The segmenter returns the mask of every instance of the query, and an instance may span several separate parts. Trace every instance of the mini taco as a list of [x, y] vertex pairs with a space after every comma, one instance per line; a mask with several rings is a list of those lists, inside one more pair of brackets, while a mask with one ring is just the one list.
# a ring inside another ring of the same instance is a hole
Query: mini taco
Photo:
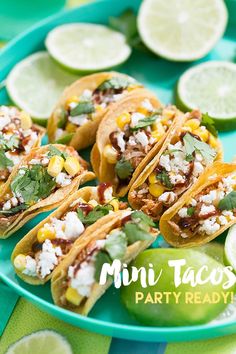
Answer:
[[129, 76], [114, 72], [104, 72], [86, 76], [78, 80], [65, 90], [49, 120], [47, 129], [50, 142], [58, 142], [67, 144], [72, 146], [78, 150], [85, 148], [93, 144], [95, 140], [97, 129], [102, 119], [112, 105], [127, 95], [132, 95], [133, 91], [142, 86]]
[[76, 240], [86, 240], [90, 233], [102, 231], [105, 224], [109, 222], [112, 218], [114, 213], [120, 210], [127, 209], [127, 203], [120, 202], [112, 196], [112, 187], [107, 184], [101, 184], [97, 187], [85, 187], [75, 192], [56, 210], [40, 223], [23, 238], [16, 246], [12, 254], [12, 260], [15, 270], [19, 277], [28, 283], [36, 285], [44, 283], [50, 279], [55, 269], [62, 260], [69, 252]]
[[0, 106], [0, 189], [7, 180], [10, 175], [13, 168], [16, 165], [20, 162], [22, 158], [30, 152], [32, 148], [40, 146], [42, 138], [45, 132], [43, 128], [33, 124], [31, 118], [27, 113], [23, 111], [19, 111], [16, 107], [8, 106]]
[[220, 142], [210, 131], [214, 132], [214, 127], [209, 124], [209, 116], [204, 116], [198, 111], [194, 111], [181, 116], [168, 134], [164, 143], [158, 153], [146, 167], [131, 187], [128, 198], [132, 207], [136, 209], [140, 209], [155, 220], [159, 219], [161, 214], [175, 203], [185, 191], [189, 189], [196, 181], [199, 176], [205, 171], [205, 169], [215, 161], [222, 159], [222, 147]]
[[214, 239], [221, 234], [232, 225], [236, 223], [236, 164], [231, 164], [220, 162], [215, 162], [212, 166], [207, 169], [199, 178], [193, 186], [178, 200], [178, 202], [164, 213], [160, 220], [160, 229], [162, 234], [167, 242], [176, 247], [190, 247], [204, 244]]
[[66, 147], [62, 145], [48, 145], [40, 148], [32, 149], [30, 153], [22, 159], [19, 165], [14, 168], [8, 180], [4, 185], [0, 194], [0, 238], [6, 238], [16, 231], [37, 214], [50, 210], [60, 205], [68, 195], [76, 191], [80, 185], [94, 178], [94, 174], [88, 171], [87, 164], [72, 147]]
[[151, 244], [159, 233], [152, 220], [143, 213], [138, 211], [123, 211], [116, 214], [110, 222], [106, 224], [101, 232], [95, 232], [90, 234], [86, 242], [78, 241], [67, 256], [61, 263], [53, 274], [51, 286], [53, 299], [56, 304], [72, 311], [85, 315], [87, 315], [96, 302], [103, 294], [112, 283], [111, 278], [107, 280], [106, 285], [100, 285], [99, 281], [101, 269], [104, 263], [112, 263], [113, 260], [117, 259], [126, 264], [130, 263], [137, 255]]
[[120, 196], [124, 196], [143, 169], [152, 158], [157, 154], [163, 143], [166, 135], [173, 123], [181, 113], [173, 106], [163, 107], [153, 94], [144, 89], [140, 89], [132, 98], [128, 97], [119, 102], [114, 109], [109, 111], [100, 124], [97, 134], [96, 143], [93, 148], [91, 155], [91, 162], [94, 170], [100, 181], [108, 181], [112, 183], [116, 195]]

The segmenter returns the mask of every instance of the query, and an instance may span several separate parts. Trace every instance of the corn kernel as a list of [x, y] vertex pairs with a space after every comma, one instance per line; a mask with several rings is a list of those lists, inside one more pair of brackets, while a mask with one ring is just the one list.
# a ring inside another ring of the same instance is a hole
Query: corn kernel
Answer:
[[113, 208], [114, 213], [115, 212], [119, 210], [119, 203], [118, 199], [115, 198], [113, 199], [109, 202], [110, 206], [111, 204]]
[[66, 300], [74, 305], [78, 306], [82, 300], [83, 298], [84, 297], [79, 294], [78, 294], [77, 290], [71, 287], [68, 287], [66, 291], [65, 296]]
[[149, 112], [146, 108], [142, 107], [138, 107], [137, 110], [137, 112], [146, 116], [150, 113]]
[[165, 134], [165, 129], [162, 124], [161, 122], [156, 122], [152, 124], [152, 128], [153, 132], [152, 130], [153, 134], [154, 132], [158, 132], [160, 135]]
[[67, 123], [65, 130], [69, 133], [74, 133], [76, 130], [77, 129], [75, 125], [74, 124], [69, 122], [70, 123]]
[[[209, 133], [207, 129], [205, 127], [201, 127], [195, 130], [194, 131], [193, 133], [197, 135], [201, 138], [201, 140], [205, 142], [207, 141], [209, 137]], [[203, 128], [205, 129], [202, 129]]]
[[64, 159], [60, 156], [54, 155], [56, 156], [52, 156], [49, 162], [49, 164], [47, 170], [48, 174], [53, 177], [56, 177], [62, 170], [64, 166]]
[[80, 163], [76, 157], [67, 157], [64, 164], [64, 167], [66, 171], [69, 175], [74, 176], [80, 171], [81, 167]]
[[212, 148], [217, 148], [218, 146], [218, 142], [216, 138], [217, 137], [214, 137], [210, 132], [209, 134], [209, 143]]
[[22, 271], [26, 268], [26, 256], [23, 254], [19, 254], [19, 256], [18, 254], [14, 260], [14, 266], [17, 270]]
[[32, 121], [30, 115], [24, 111], [22, 111], [20, 112], [21, 128], [25, 130], [26, 130], [31, 128], [32, 126]]
[[116, 164], [117, 160], [117, 152], [113, 147], [111, 144], [107, 144], [104, 149], [103, 154], [106, 159], [107, 159], [108, 163], [112, 164]]
[[121, 115], [117, 117], [116, 122], [119, 128], [122, 129], [123, 129], [125, 125], [130, 123], [131, 119], [131, 115], [128, 113], [125, 113], [121, 114]]
[[101, 105], [96, 105], [96, 111], [99, 112], [103, 111], [104, 109], [105, 108]]
[[148, 179], [150, 184], [154, 184], [157, 183], [156, 174], [157, 173], [153, 172], [149, 175]]
[[164, 119], [168, 120], [173, 118], [175, 114], [175, 111], [174, 111], [170, 109], [163, 109], [163, 114], [162, 112], [163, 119]]
[[149, 186], [149, 190], [150, 194], [154, 196], [154, 197], [158, 197], [163, 194], [164, 190], [165, 192], [165, 187], [161, 186], [163, 185], [157, 184], [150, 184]]
[[39, 243], [43, 243], [46, 239], [52, 240], [56, 238], [56, 235], [54, 231], [50, 229], [42, 227], [42, 228], [39, 229], [37, 233], [37, 239]]
[[192, 131], [193, 131], [199, 128], [200, 126], [200, 121], [197, 119], [190, 119], [189, 121], [188, 119], [184, 125], [186, 127], [190, 127]]
[[74, 95], [75, 96], [72, 96], [67, 99], [65, 104], [66, 108], [69, 108], [69, 105], [72, 103], [78, 103], [79, 102], [79, 98], [78, 97]]

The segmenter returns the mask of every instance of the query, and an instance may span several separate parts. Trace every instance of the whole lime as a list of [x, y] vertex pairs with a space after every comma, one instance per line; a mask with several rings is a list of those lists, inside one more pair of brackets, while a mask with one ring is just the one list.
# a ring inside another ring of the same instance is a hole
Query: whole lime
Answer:
[[[151, 249], [143, 252], [132, 262], [129, 268], [129, 279], [131, 279], [131, 273], [135, 268], [139, 269], [139, 276], [137, 281], [131, 283], [127, 286], [123, 286], [121, 290], [121, 297], [124, 304], [128, 311], [140, 322], [146, 325], [155, 326], [181, 326], [202, 324], [212, 320], [221, 313], [232, 299], [232, 286], [228, 289], [224, 289], [222, 285], [229, 279], [225, 274], [223, 265], [207, 255], [191, 249]], [[143, 287], [144, 283], [141, 279], [140, 275], [142, 270], [141, 266], [145, 268], [147, 275], [149, 269], [153, 269], [155, 274], [155, 280], [161, 274], [157, 283], [151, 286], [147, 283], [147, 287]], [[208, 266], [202, 273], [201, 280], [208, 280], [210, 275], [219, 281], [217, 285], [213, 285], [210, 280], [203, 284], [196, 284], [196, 277], [200, 274], [199, 270], [204, 266]], [[187, 264], [177, 266], [177, 263], [181, 260]], [[179, 278], [181, 281], [180, 285], [175, 284]], [[221, 280], [217, 275], [223, 274]], [[179, 267], [180, 272], [178, 277], [177, 271]], [[171, 266], [170, 261], [176, 264]]]

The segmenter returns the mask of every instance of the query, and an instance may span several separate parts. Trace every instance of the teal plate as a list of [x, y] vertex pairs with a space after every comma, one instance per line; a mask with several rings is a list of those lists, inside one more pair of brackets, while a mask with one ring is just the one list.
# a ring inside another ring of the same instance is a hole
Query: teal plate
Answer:
[[[145, 327], [140, 325], [131, 318], [120, 302], [119, 291], [112, 286], [98, 302], [87, 318], [60, 308], [54, 305], [51, 298], [49, 284], [45, 286], [31, 286], [24, 283], [15, 275], [10, 260], [11, 253], [17, 241], [42, 219], [46, 215], [40, 215], [25, 226], [15, 235], [9, 239], [0, 241], [0, 278], [17, 292], [45, 311], [67, 322], [85, 329], [106, 335], [128, 339], [147, 341], [176, 341], [201, 339], [225, 335], [236, 331], [236, 321], [229, 320], [221, 323], [212, 323], [200, 326], [172, 327], [167, 328], [161, 327]], [[15, 64], [28, 55], [44, 48], [44, 39], [48, 32], [57, 25], [76, 21], [100, 23], [107, 23], [109, 16], [116, 16], [122, 13], [125, 9], [130, 8], [137, 10], [141, 0], [121, 0], [117, 1], [107, 0], [102, 0], [52, 17], [40, 23], [11, 42], [0, 54], [0, 81], [4, 80], [6, 76]], [[120, 70], [134, 77], [155, 92], [162, 102], [168, 103], [174, 101], [172, 96], [176, 82], [181, 73], [193, 64], [168, 62], [153, 55], [135, 52]], [[224, 37], [215, 48], [203, 61], [210, 60], [233, 60], [236, 52], [236, 28], [233, 23], [236, 16], [236, 1], [228, 2], [230, 9], [230, 22]], [[229, 161], [233, 158], [236, 135], [236, 131], [220, 134], [225, 150], [225, 160]], [[0, 104], [8, 103], [6, 91], [0, 90]]]

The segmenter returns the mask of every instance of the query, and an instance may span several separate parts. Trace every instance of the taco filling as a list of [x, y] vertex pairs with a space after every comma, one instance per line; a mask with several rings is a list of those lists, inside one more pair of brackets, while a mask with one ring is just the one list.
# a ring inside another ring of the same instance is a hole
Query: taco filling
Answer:
[[16, 220], [19, 215], [26, 210], [47, 197], [60, 188], [65, 187], [71, 184], [73, 179], [75, 178], [87, 169], [87, 163], [78, 156], [70, 156], [67, 152], [71, 151], [71, 153], [75, 154], [75, 150], [73, 148], [67, 147], [66, 151], [61, 151], [51, 144], [46, 153], [35, 155], [33, 159], [30, 160], [26, 166], [20, 166], [17, 174], [12, 180], [7, 192], [0, 198], [0, 220], [1, 226], [5, 224], [9, 226], [12, 222]]
[[74, 200], [70, 205], [65, 213], [58, 218], [53, 217], [38, 230], [35, 242], [32, 245], [32, 247], [28, 254], [18, 254], [14, 260], [14, 265], [16, 269], [26, 275], [43, 279], [52, 273], [56, 266], [60, 263], [61, 259], [67, 255], [75, 241], [81, 236], [87, 227], [91, 225], [104, 216], [127, 207], [126, 203], [120, 202], [112, 196], [112, 187], [107, 184], [102, 184], [97, 187], [93, 187], [93, 199], [87, 202], [81, 198]]
[[5, 182], [8, 178], [14, 166], [18, 164], [25, 155], [29, 153], [32, 148], [39, 145], [41, 140], [42, 133], [43, 129], [39, 128], [32, 124], [32, 121], [29, 115], [23, 111], [20, 112], [17, 108], [13, 107], [1, 106], [0, 109], [0, 185]]
[[194, 196], [189, 203], [183, 206], [174, 217], [173, 219], [168, 222], [173, 231], [174, 234], [183, 238], [189, 238], [195, 235], [212, 235], [219, 231], [223, 227], [235, 220], [236, 222], [236, 171], [221, 180], [207, 187], [198, 194]]
[[172, 123], [176, 113], [176, 108], [172, 106], [155, 110], [149, 99], [145, 99], [140, 105], [136, 112], [125, 112], [116, 118], [117, 128], [115, 131], [111, 132], [109, 137], [110, 143], [105, 146], [103, 154], [109, 164], [113, 164], [114, 166], [117, 179], [120, 185], [128, 184], [131, 179], [133, 171], [136, 169], [149, 152], [154, 146], [162, 138], [169, 128]]
[[92, 241], [79, 253], [77, 257], [68, 269], [67, 278], [63, 284], [64, 287], [62, 296], [60, 300], [62, 305], [66, 305], [73, 308], [73, 307], [78, 306], [87, 300], [91, 294], [95, 285], [99, 283], [100, 272], [104, 263], [112, 263], [114, 259], [123, 260], [129, 247], [139, 241], [149, 240], [153, 242], [157, 233], [154, 222], [141, 212], [130, 212], [126, 211], [124, 217], [119, 221], [119, 225], [108, 234], [106, 235], [105, 239]]
[[131, 78], [117, 77], [113, 77], [110, 79], [106, 80], [102, 83], [93, 91], [88, 89], [84, 90], [81, 96], [73, 96], [68, 98], [63, 109], [61, 110], [59, 119], [57, 125], [56, 135], [55, 138], [56, 140], [62, 137], [66, 133], [73, 134], [78, 127], [82, 126], [91, 120], [95, 120], [96, 116], [106, 109], [110, 104], [115, 102], [123, 98], [127, 93], [136, 88], [141, 86], [132, 79]]
[[172, 137], [166, 148], [162, 153], [154, 170], [149, 175], [145, 181], [136, 189], [130, 192], [130, 197], [134, 199], [137, 207], [153, 218], [158, 219], [161, 213], [175, 203], [179, 197], [192, 185], [203, 172], [207, 166], [212, 164], [216, 160], [218, 152], [217, 150], [218, 142], [216, 138], [209, 132], [205, 126], [201, 125], [201, 116], [194, 110], [188, 117], [180, 132]]

